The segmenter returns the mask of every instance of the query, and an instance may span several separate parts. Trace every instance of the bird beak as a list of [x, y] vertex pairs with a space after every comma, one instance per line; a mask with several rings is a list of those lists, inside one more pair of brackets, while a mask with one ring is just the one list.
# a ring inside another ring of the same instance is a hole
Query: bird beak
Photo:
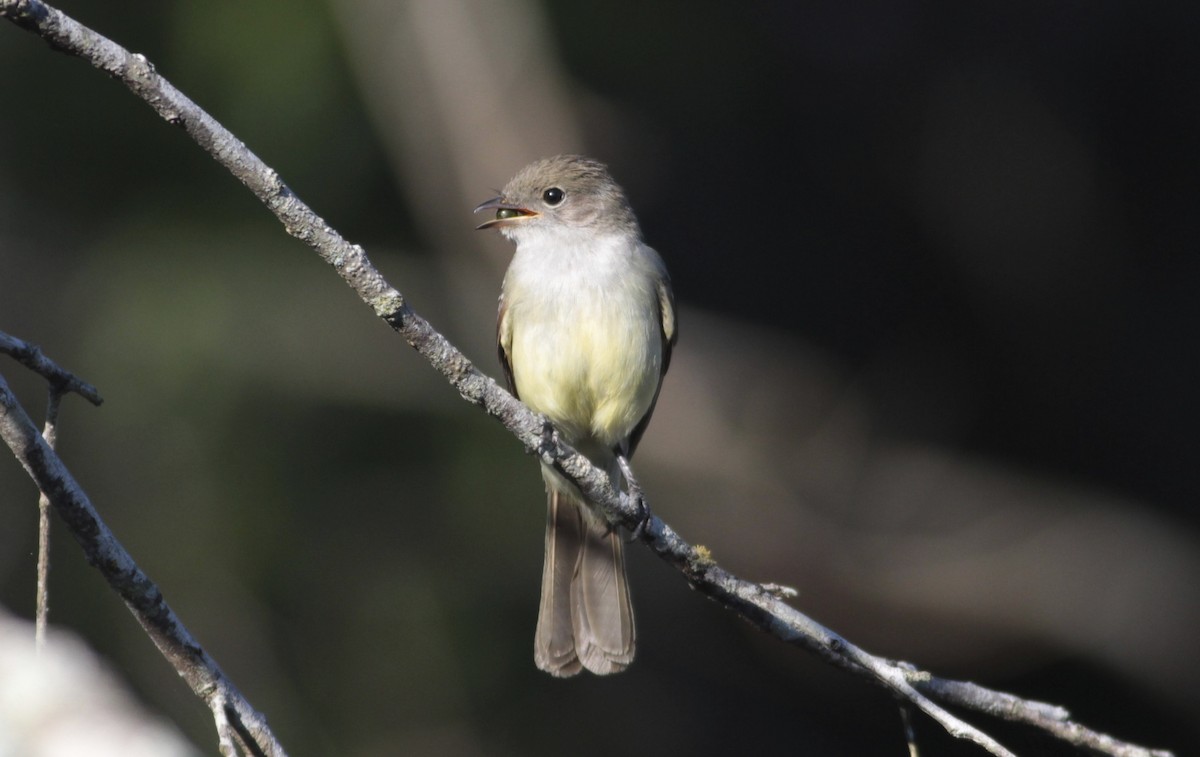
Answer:
[[495, 218], [488, 220], [476, 227], [477, 231], [499, 226], [510, 225], [522, 219], [537, 216], [538, 212], [505, 201], [501, 195], [483, 202], [474, 209], [474, 213], [487, 210], [496, 210]]

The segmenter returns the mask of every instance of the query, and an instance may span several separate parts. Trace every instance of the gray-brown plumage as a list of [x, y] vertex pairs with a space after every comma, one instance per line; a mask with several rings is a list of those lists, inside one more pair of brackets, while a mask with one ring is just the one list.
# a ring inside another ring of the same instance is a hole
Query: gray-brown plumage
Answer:
[[[640, 230], [624, 194], [601, 163], [579, 156], [563, 155], [536, 162], [519, 171], [499, 196], [477, 207], [497, 214], [478, 228], [496, 227], [517, 246], [503, 285], [498, 317], [498, 349], [511, 390], [535, 411], [545, 414], [572, 445], [608, 473], [615, 487], [621, 482], [618, 456], [631, 457], [652, 413], [676, 336], [673, 296], [665, 268], [657, 253], [642, 241]], [[539, 668], [558, 676], [571, 676], [583, 669], [602, 675], [626, 669], [634, 657], [636, 635], [620, 537], [591, 507], [574, 486], [550, 468], [542, 466], [549, 499], [541, 601], [535, 640], [535, 660]]]

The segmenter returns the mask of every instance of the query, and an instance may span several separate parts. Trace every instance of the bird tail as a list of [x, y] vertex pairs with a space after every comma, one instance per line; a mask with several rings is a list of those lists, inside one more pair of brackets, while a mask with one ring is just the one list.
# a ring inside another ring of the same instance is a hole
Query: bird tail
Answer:
[[585, 668], [595, 674], [604, 675], [622, 671], [632, 662], [635, 649], [635, 628], [623, 556], [623, 543], [618, 533], [590, 512], [587, 504], [575, 496], [548, 484], [548, 509], [540, 608], [535, 640], [535, 662], [540, 669], [559, 677], [573, 676]]

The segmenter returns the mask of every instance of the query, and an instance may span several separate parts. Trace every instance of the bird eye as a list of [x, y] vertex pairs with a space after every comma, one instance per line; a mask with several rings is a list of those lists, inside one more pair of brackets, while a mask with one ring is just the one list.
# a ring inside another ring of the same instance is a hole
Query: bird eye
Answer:
[[555, 206], [559, 204], [563, 201], [565, 194], [563, 190], [557, 187], [553, 187], [546, 190], [543, 194], [543, 199], [548, 205]]

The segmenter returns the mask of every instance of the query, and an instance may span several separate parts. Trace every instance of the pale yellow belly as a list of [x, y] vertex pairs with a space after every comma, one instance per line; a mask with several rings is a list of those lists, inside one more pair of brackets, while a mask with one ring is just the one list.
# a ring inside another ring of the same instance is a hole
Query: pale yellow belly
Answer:
[[567, 307], [549, 317], [536, 313], [514, 313], [510, 361], [518, 394], [531, 408], [548, 416], [574, 443], [597, 442], [609, 449], [627, 437], [650, 408], [659, 382], [662, 351], [656, 312], [652, 315], [636, 307], [612, 307]]

